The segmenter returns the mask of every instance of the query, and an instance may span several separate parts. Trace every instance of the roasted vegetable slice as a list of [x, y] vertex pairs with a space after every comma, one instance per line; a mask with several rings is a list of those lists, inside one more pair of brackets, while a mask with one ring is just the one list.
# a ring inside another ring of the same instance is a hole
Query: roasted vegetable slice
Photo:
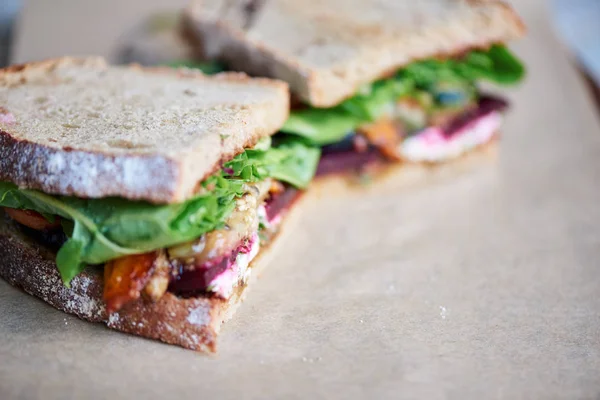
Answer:
[[111, 313], [119, 310], [126, 304], [139, 298], [142, 291], [148, 283], [156, 267], [159, 256], [158, 252], [152, 252], [143, 254], [127, 256], [106, 263], [104, 267], [104, 291], [103, 298], [106, 303], [107, 311]]
[[401, 134], [398, 133], [399, 126], [390, 120], [384, 119], [367, 125], [364, 125], [358, 128], [358, 132], [366, 137], [370, 143], [379, 148], [382, 154], [391, 159], [399, 159], [398, 151], [398, 147], [401, 141]]
[[37, 212], [29, 210], [23, 210], [11, 208], [4, 208], [4, 211], [14, 220], [19, 223], [32, 229], [40, 231], [49, 230], [55, 229], [60, 227], [60, 222], [58, 218], [56, 218], [52, 221], [49, 220], [41, 214]]

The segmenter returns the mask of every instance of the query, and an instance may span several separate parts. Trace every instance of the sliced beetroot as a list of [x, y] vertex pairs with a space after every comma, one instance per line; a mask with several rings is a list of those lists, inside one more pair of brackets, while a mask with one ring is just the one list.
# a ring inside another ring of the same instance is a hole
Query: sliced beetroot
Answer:
[[232, 255], [222, 258], [222, 259], [208, 268], [198, 268], [191, 270], [187, 270], [183, 269], [177, 277], [173, 280], [171, 282], [168, 289], [171, 292], [181, 296], [192, 295], [206, 291], [210, 283], [219, 275], [227, 270], [233, 263], [237, 255]]
[[501, 112], [508, 108], [508, 102], [502, 98], [489, 95], [482, 95], [478, 102], [478, 107], [462, 114], [456, 118], [443, 128], [444, 135], [447, 137], [451, 137], [458, 132], [467, 126], [475, 120], [492, 112]]
[[341, 152], [325, 154], [322, 156], [317, 169], [316, 175], [319, 176], [361, 169], [368, 165], [382, 160], [382, 154], [377, 150], [373, 148], [363, 152], [351, 150], [345, 152]]
[[294, 187], [286, 186], [284, 191], [270, 196], [265, 205], [266, 212], [268, 221], [270, 222], [274, 220], [283, 213], [290, 209], [296, 200], [298, 200], [302, 194], [302, 192]]
[[479, 107], [482, 111], [486, 112], [495, 111], [501, 111], [499, 112], [505, 111], [509, 106], [509, 102], [505, 99], [497, 96], [487, 95], [482, 95], [479, 100]]
[[201, 265], [194, 266], [186, 265], [181, 265], [179, 269], [179, 273], [171, 282], [168, 290], [171, 292], [181, 296], [189, 296], [203, 292], [206, 292], [210, 283], [218, 276], [233, 266], [238, 255], [249, 253], [254, 243], [253, 239], [248, 239], [243, 241], [236, 249], [229, 254], [218, 259], [209, 261]]
[[246, 254], [250, 252], [254, 244], [254, 240], [246, 240], [237, 250], [238, 254]]
[[364, 136], [355, 132], [353, 132], [348, 134], [345, 138], [338, 142], [321, 147], [322, 155], [335, 154], [339, 153], [360, 152], [364, 152], [376, 149], [376, 147], [370, 143], [368, 141]]

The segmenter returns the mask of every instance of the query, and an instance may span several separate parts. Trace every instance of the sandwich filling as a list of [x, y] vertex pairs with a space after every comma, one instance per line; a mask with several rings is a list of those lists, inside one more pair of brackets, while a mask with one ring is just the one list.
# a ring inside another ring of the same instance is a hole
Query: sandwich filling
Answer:
[[[449, 161], [491, 141], [498, 133], [503, 113], [509, 105], [505, 100], [482, 93], [479, 87], [483, 81], [499, 85], [513, 85], [522, 80], [526, 70], [520, 60], [503, 45], [493, 45], [486, 49], [477, 49], [449, 58], [433, 58], [417, 61], [405, 66], [390, 76], [362, 87], [354, 96], [331, 108], [316, 108], [296, 101], [289, 118], [274, 140], [299, 140], [309, 146], [323, 150], [316, 175], [324, 175], [352, 171], [360, 172], [372, 165], [397, 162], [412, 163], [439, 163]], [[209, 74], [225, 69], [217, 63], [204, 64], [180, 62], [174, 65], [202, 69]]]
[[[371, 142], [359, 130], [349, 135], [339, 143], [324, 146], [316, 175], [324, 175], [352, 170], [366, 170], [369, 166], [381, 164], [391, 161], [398, 161], [418, 163], [438, 163], [451, 160], [491, 141], [498, 133], [502, 120], [503, 112], [508, 106], [507, 102], [497, 97], [481, 95], [476, 106], [469, 109], [445, 123], [435, 126], [431, 126], [409, 133], [403, 133], [403, 123], [393, 123], [386, 119], [367, 128], [371, 133]], [[385, 131], [392, 131], [391, 135], [385, 136]], [[378, 141], [378, 134], [383, 139]], [[395, 132], [400, 132], [397, 137]]]
[[392, 76], [364, 87], [353, 97], [332, 108], [320, 109], [302, 105], [293, 110], [282, 131], [287, 135], [298, 136], [313, 146], [322, 148], [323, 154], [318, 170], [319, 175], [362, 169], [370, 165], [390, 162], [425, 163], [436, 163], [448, 161], [491, 141], [498, 132], [503, 111], [509, 106], [504, 99], [480, 93], [479, 84], [483, 81], [504, 85], [516, 84], [524, 75], [524, 66], [506, 47], [494, 45], [486, 50], [474, 50], [450, 59], [430, 59], [415, 62], [404, 67]]
[[130, 302], [142, 297], [157, 302], [166, 292], [185, 297], [205, 295], [228, 299], [238, 287], [246, 282], [251, 272], [250, 265], [263, 248], [268, 245], [278, 231], [282, 218], [314, 176], [320, 151], [290, 139], [272, 147], [270, 139], [263, 139], [254, 149], [249, 149], [223, 165], [222, 170], [202, 183], [197, 196], [183, 203], [160, 205], [122, 199], [84, 199], [49, 195], [37, 191], [21, 189], [14, 184], [0, 182], [0, 203], [7, 215], [23, 227], [23, 231], [52, 248], [58, 248], [56, 263], [66, 285], [88, 265], [100, 265], [104, 270], [104, 298], [109, 312], [117, 311]]

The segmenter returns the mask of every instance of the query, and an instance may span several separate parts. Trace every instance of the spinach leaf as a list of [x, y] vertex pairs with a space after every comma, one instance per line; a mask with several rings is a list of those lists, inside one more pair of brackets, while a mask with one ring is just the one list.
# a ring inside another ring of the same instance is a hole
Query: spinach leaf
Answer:
[[478, 79], [487, 80], [500, 85], [511, 85], [519, 83], [524, 77], [526, 72], [524, 65], [519, 59], [504, 46], [496, 45], [490, 48], [487, 52], [479, 51], [472, 52], [467, 56], [465, 64], [470, 69], [472, 79]]
[[308, 143], [319, 146], [337, 142], [342, 138], [355, 129], [361, 122], [360, 118], [341, 108], [337, 107], [332, 109], [325, 109], [309, 108], [292, 112], [284, 125], [280, 130], [282, 132], [297, 135], [305, 139]]
[[70, 238], [60, 250], [57, 256], [57, 264], [63, 280], [66, 284], [84, 268], [84, 262], [92, 264], [104, 261], [103, 257], [108, 254], [120, 256], [134, 253], [134, 250], [122, 247], [110, 241], [103, 233], [94, 217], [87, 212], [84, 205], [85, 201], [73, 198], [63, 197], [65, 198], [56, 197], [32, 190], [22, 190], [12, 183], [0, 182], [0, 206], [32, 210], [46, 214], [56, 215], [73, 221], [73, 227]]
[[522, 63], [504, 46], [495, 45], [486, 51], [476, 50], [469, 53], [461, 59], [433, 60], [426, 60], [413, 63], [398, 72], [398, 76], [403, 79], [408, 79], [413, 81], [417, 87], [426, 88], [439, 82], [446, 82], [453, 83], [457, 82], [472, 83], [479, 80], [488, 81], [502, 85], [508, 85], [518, 83], [524, 77], [525, 69]]

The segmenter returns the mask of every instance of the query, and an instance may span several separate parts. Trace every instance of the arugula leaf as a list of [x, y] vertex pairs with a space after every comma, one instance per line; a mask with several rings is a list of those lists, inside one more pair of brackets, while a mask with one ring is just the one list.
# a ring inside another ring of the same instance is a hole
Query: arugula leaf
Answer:
[[279, 139], [277, 146], [272, 147], [267, 151], [261, 150], [260, 145], [237, 156], [231, 161], [225, 164], [225, 170], [229, 170], [231, 176], [239, 177], [245, 180], [259, 181], [269, 177], [285, 182], [300, 188], [306, 188], [312, 180], [316, 171], [320, 156], [320, 149], [303, 144], [301, 140], [290, 137], [284, 139]]
[[319, 149], [310, 148], [298, 141], [291, 141], [272, 148], [267, 141], [261, 143], [258, 149], [248, 150], [224, 165], [224, 170], [203, 182], [204, 192], [182, 204], [156, 205], [139, 201], [131, 201], [120, 198], [92, 199], [48, 195], [37, 191], [20, 189], [12, 183], [0, 182], [0, 206], [21, 209], [33, 210], [48, 215], [58, 215], [64, 219], [63, 226], [69, 238], [57, 254], [56, 262], [62, 278], [66, 285], [89, 264], [100, 264], [127, 255], [143, 253], [189, 241], [220, 227], [235, 207], [235, 200], [244, 193], [244, 183], [258, 181], [271, 177], [305, 188], [313, 177], [319, 158]]
[[307, 146], [297, 140], [288, 137], [288, 141], [280, 139], [280, 143], [267, 152], [253, 150], [249, 150], [245, 153], [249, 159], [254, 161], [260, 165], [258, 172], [275, 179], [289, 183], [296, 187], [303, 188], [307, 187], [312, 180], [316, 171], [320, 157], [320, 149]]
[[425, 91], [431, 93], [436, 102], [432, 107], [457, 106], [475, 97], [475, 81], [484, 80], [503, 85], [515, 84], [523, 78], [525, 71], [523, 64], [504, 46], [495, 45], [486, 51], [472, 51], [461, 59], [450, 59], [444, 60], [430, 59], [411, 63], [402, 69], [393, 77], [375, 82], [362, 88], [356, 95], [337, 106], [329, 109], [306, 108], [292, 112], [282, 131], [286, 133], [299, 136], [312, 145], [321, 146], [337, 142], [360, 126], [376, 120], [393, 107], [395, 102], [402, 96], [416, 97]]

